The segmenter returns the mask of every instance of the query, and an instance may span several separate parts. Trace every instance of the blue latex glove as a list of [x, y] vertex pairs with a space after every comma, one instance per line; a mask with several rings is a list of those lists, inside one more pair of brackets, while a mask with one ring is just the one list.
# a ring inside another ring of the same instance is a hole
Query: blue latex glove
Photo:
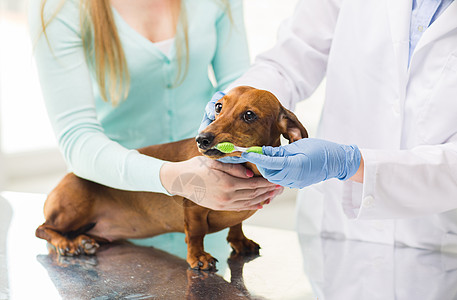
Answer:
[[197, 133], [199, 133], [205, 129], [211, 122], [215, 120], [215, 103], [220, 100], [224, 95], [225, 97], [225, 93], [218, 91], [213, 95], [211, 99], [207, 104], [205, 108], [205, 112], [199, 128]]
[[345, 180], [353, 176], [357, 171], [360, 165], [361, 159], [361, 154], [357, 146], [353, 145], [343, 145], [323, 140], [310, 138], [305, 138], [284, 146], [274, 147], [264, 146], [263, 151], [264, 155], [253, 153], [243, 153], [242, 157], [256, 165], [263, 176], [268, 180], [273, 183], [293, 188], [301, 188], [332, 178], [337, 178], [341, 180]]
[[[211, 122], [215, 120], [215, 103], [220, 100], [224, 95], [225, 97], [225, 93], [218, 91], [213, 95], [211, 99], [207, 104], [205, 108], [205, 112], [198, 131], [199, 133], [205, 129]], [[224, 157], [217, 160], [220, 161], [224, 163], [242, 163], [246, 162], [246, 160], [240, 157]]]

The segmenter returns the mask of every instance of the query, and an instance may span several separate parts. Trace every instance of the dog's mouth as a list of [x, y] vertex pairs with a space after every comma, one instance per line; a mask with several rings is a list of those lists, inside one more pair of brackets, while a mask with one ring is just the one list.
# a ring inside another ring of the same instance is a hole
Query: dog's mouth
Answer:
[[204, 155], [209, 157], [220, 158], [226, 155], [226, 154], [222, 152], [215, 148], [212, 148], [203, 152]]

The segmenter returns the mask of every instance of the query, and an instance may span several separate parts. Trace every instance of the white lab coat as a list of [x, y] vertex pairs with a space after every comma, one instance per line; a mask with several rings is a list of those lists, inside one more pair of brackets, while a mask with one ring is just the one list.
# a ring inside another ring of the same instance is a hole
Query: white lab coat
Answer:
[[457, 255], [449, 253], [374, 243], [344, 240], [312, 238], [300, 234], [299, 238], [302, 251], [305, 274], [307, 274], [314, 291], [315, 299], [326, 300], [407, 300], [413, 299], [428, 300], [457, 300]]
[[364, 184], [332, 179], [301, 191], [298, 204], [298, 230], [302, 233], [319, 233], [342, 236], [346, 238], [392, 244], [398, 243], [416, 247], [457, 252], [457, 0], [452, 3], [424, 33], [416, 47], [408, 68], [409, 31], [412, 0], [303, 0], [298, 5], [293, 16], [284, 22], [280, 29], [277, 45], [258, 57], [248, 72], [231, 86], [248, 85], [272, 91], [286, 106], [293, 108], [297, 101], [308, 98], [326, 75], [326, 98], [317, 137], [345, 144], [358, 144], [365, 162]]

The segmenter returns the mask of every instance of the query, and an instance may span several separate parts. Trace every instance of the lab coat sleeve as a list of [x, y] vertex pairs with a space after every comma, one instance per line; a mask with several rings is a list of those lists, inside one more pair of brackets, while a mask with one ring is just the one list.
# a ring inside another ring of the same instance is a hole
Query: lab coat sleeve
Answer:
[[293, 16], [283, 22], [279, 30], [277, 43], [273, 48], [256, 57], [255, 63], [244, 75], [229, 86], [228, 90], [237, 86], [246, 85], [270, 91], [289, 109], [293, 109], [296, 102], [303, 100], [310, 96], [325, 76], [327, 63], [333, 36], [338, 17], [339, 9], [341, 0], [301, 0], [295, 10]]
[[364, 173], [364, 180], [361, 205], [353, 208], [358, 209], [357, 219], [408, 218], [434, 214], [457, 208], [457, 140], [444, 144], [419, 146], [409, 150], [386, 151], [365, 149], [361, 150], [365, 162]]
[[69, 167], [77, 176], [114, 188], [135, 191], [146, 191], [167, 193], [160, 182], [159, 173], [163, 161], [143, 155], [136, 151], [127, 149], [107, 137], [97, 117], [89, 69], [86, 63], [79, 27], [79, 7], [76, 1], [64, 1], [63, 7], [59, 11], [60, 0], [48, 0], [44, 11], [46, 21], [55, 15], [46, 30], [49, 44], [42, 33], [40, 17], [40, 1], [31, 1], [29, 11], [29, 22], [37, 68], [48, 114], [60, 148]]
[[243, 5], [241, 0], [230, 0], [229, 5], [230, 13], [223, 10], [216, 22], [217, 40], [216, 50], [212, 62], [215, 77], [217, 81], [217, 86], [216, 90], [221, 91], [227, 88], [228, 85], [243, 74], [248, 68], [250, 64], [249, 54], [245, 29], [243, 15]]

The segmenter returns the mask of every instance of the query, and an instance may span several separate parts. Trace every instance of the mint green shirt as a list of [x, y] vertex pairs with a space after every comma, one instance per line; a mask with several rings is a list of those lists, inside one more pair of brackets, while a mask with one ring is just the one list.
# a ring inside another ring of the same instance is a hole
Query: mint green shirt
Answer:
[[[149, 145], [174, 141], [195, 136], [206, 105], [215, 91], [222, 90], [249, 67], [249, 58], [243, 20], [241, 0], [230, 0], [232, 19], [231, 22], [219, 0], [183, 0], [187, 13], [189, 44], [189, 63], [187, 76], [182, 84], [173, 88], [178, 68], [175, 45], [168, 56], [159, 50], [154, 44], [130, 27], [113, 8], [113, 13], [129, 69], [131, 85], [128, 98], [115, 107], [101, 99], [93, 72], [86, 63], [80, 34], [79, 17], [79, 0], [67, 0], [60, 12], [47, 28], [47, 33], [51, 46], [51, 51], [43, 35], [39, 35], [41, 30], [40, 15], [40, 0], [32, 0], [30, 4], [30, 27], [32, 39], [35, 44], [34, 53], [47, 110], [61, 150], [70, 169], [78, 176], [115, 188], [136, 191], [166, 192], [159, 179], [159, 171], [164, 161], [142, 155], [133, 149]], [[49, 18], [57, 10], [60, 0], [48, 0], [45, 10], [45, 17]], [[208, 76], [208, 66], [213, 67], [218, 86], [213, 87]]]

